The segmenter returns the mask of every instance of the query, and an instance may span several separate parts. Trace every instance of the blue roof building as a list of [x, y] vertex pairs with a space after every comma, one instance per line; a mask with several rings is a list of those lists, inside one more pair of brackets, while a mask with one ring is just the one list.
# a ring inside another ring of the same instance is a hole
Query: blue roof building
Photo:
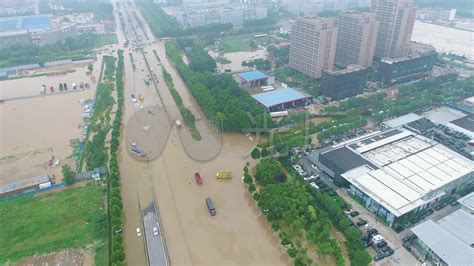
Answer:
[[49, 14], [42, 15], [22, 16], [16, 17], [12, 17], [4, 18], [0, 19], [0, 31], [12, 30], [17, 29], [27, 29], [31, 31], [45, 30], [51, 27], [51, 23], [53, 16]]
[[297, 90], [290, 88], [283, 88], [277, 90], [266, 92], [261, 93], [253, 95], [252, 96], [259, 104], [266, 108], [270, 112], [283, 110], [289, 108], [293, 108], [299, 106], [303, 106], [308, 100], [311, 101], [313, 97], [308, 96]]
[[275, 79], [260, 71], [256, 70], [255, 71], [245, 72], [238, 74], [237, 76], [240, 82], [240, 85], [243, 86], [253, 87], [254, 86], [261, 86], [272, 85], [269, 83], [275, 83], [273, 82], [269, 82], [269, 79]]

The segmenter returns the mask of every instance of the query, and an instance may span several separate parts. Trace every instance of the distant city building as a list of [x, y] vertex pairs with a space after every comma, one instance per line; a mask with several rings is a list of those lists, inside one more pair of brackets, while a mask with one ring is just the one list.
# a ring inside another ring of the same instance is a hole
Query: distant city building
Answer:
[[437, 52], [430, 46], [412, 43], [410, 51], [410, 55], [404, 57], [394, 58], [382, 58], [377, 68], [378, 79], [385, 84], [393, 84], [411, 81], [429, 75], [433, 68], [433, 66], [437, 59]]
[[34, 0], [1, 0], [0, 3], [0, 15], [5, 16], [17, 15], [21, 15], [25, 14], [32, 13], [35, 11], [35, 7], [38, 3]]
[[300, 72], [313, 78], [320, 78], [323, 70], [332, 70], [334, 66], [336, 47], [336, 43], [338, 32], [335, 18], [326, 18], [314, 17], [312, 18], [301, 18], [296, 21], [292, 28], [289, 62], [290, 67]]
[[403, 127], [385, 131], [370, 133], [364, 136], [358, 137], [332, 147], [311, 153], [309, 157], [312, 162], [320, 165], [324, 172], [340, 184], [349, 186], [349, 193], [361, 201], [363, 205], [391, 226], [402, 223], [412, 214], [432, 207], [441, 198], [451, 194], [458, 190], [474, 185], [474, 165], [472, 161], [459, 153], [436, 141]]
[[421, 256], [422, 262], [429, 262], [430, 265], [472, 265], [474, 261], [474, 227], [474, 216], [463, 210], [458, 210], [435, 222], [432, 220], [428, 220], [412, 228], [411, 231], [416, 235], [413, 245]]
[[70, 24], [51, 29], [42, 31], [36, 31], [31, 34], [32, 39], [34, 44], [41, 45], [53, 44], [59, 41], [62, 41], [68, 38], [73, 38], [78, 36], [77, 28], [76, 24]]
[[456, 9], [451, 9], [448, 20], [450, 21], [454, 21], [456, 14]]
[[173, 15], [181, 26], [185, 28], [192, 27], [190, 28], [201, 27], [213, 24], [224, 24], [229, 23], [236, 27], [240, 27], [244, 25], [244, 22], [248, 20], [263, 19], [267, 17], [267, 8], [262, 6], [236, 3], [206, 3], [208, 4], [191, 5], [187, 6], [175, 7], [170, 9]]
[[27, 31], [30, 37], [30, 41], [25, 41], [24, 44], [33, 43], [33, 44], [42, 45], [50, 44], [64, 40], [70, 37], [75, 37], [78, 35], [75, 23], [64, 23], [61, 21], [53, 24], [53, 15], [37, 15], [31, 16], [11, 17], [0, 19], [0, 34], [7, 38], [9, 43], [13, 42], [19, 38], [25, 39], [25, 31]]
[[290, 1], [292, 2], [288, 2], [285, 6], [287, 11], [294, 15], [299, 16], [316, 16], [317, 13], [324, 11], [325, 4], [321, 1], [320, 2], [298, 1]]
[[377, 18], [380, 22], [380, 25], [376, 47], [375, 57], [380, 58], [386, 57], [391, 58], [395, 58], [407, 56], [409, 53], [409, 45], [411, 38], [416, 16], [416, 8], [412, 0], [372, 0], [372, 12], [377, 13]]
[[466, 105], [471, 107], [474, 108], [474, 96], [464, 99], [463, 103]]
[[361, 94], [366, 86], [367, 76], [367, 69], [356, 65], [349, 65], [346, 69], [335, 71], [327, 70], [323, 71], [321, 82], [321, 93], [326, 96], [334, 100], [338, 100]]
[[9, 30], [0, 32], [0, 49], [1, 49], [14, 45], [28, 45], [32, 44], [31, 37], [28, 30], [26, 29], [16, 29], [14, 30]]
[[334, 2], [334, 10], [337, 11], [343, 11], [343, 12], [348, 10], [349, 6], [349, 0], [333, 0]]
[[344, 67], [351, 64], [356, 64], [363, 67], [371, 67], [373, 62], [379, 27], [379, 21], [377, 21], [375, 13], [347, 12], [340, 14], [337, 18], [338, 35], [337, 39], [336, 54], [335, 64]]

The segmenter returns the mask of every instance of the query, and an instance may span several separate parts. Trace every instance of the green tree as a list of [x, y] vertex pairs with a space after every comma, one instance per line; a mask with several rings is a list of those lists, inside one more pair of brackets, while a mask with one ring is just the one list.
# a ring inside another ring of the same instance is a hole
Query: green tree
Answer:
[[75, 181], [75, 178], [74, 180], [75, 175], [74, 171], [72, 171], [71, 167], [67, 164], [66, 164], [62, 166], [62, 172], [64, 181], [67, 186], [68, 186], [72, 185]]
[[91, 72], [93, 71], [93, 65], [94, 64], [90, 63], [88, 65], [88, 71]]
[[251, 194], [252, 193], [256, 191], [256, 188], [254, 184], [250, 184], [248, 188], [248, 190]]
[[265, 158], [269, 156], [269, 152], [266, 148], [262, 148], [262, 151], [261, 149], [260, 154], [261, 158]]
[[255, 148], [251, 153], [252, 160], [253, 159], [255, 160], [260, 158], [260, 150], [257, 148]]
[[297, 250], [295, 248], [291, 247], [287, 250], [288, 255], [292, 258], [295, 258], [297, 254]]
[[272, 221], [271, 223], [271, 227], [274, 231], [278, 231], [280, 228], [280, 223], [279, 225], [278, 221]]
[[255, 177], [258, 182], [262, 185], [264, 185], [271, 184], [276, 182], [278, 177], [285, 174], [282, 173], [282, 167], [280, 163], [276, 160], [272, 158], [268, 158], [270, 159], [262, 159], [256, 167], [256, 173]]

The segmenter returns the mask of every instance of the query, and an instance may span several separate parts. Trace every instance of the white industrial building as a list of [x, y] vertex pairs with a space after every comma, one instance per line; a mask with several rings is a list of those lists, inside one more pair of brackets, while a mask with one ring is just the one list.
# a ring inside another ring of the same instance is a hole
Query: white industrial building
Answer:
[[433, 265], [474, 265], [474, 216], [462, 210], [458, 210], [436, 222], [428, 220], [412, 228], [413, 233], [417, 236], [414, 245], [421, 260], [425, 262], [429, 262]]
[[381, 132], [375, 132], [334, 146], [329, 149], [312, 154], [310, 158], [337, 182], [347, 185], [351, 194], [362, 202], [365, 206], [392, 226], [399, 221], [404, 215], [430, 207], [442, 197], [453, 193], [457, 190], [474, 182], [474, 162], [466, 157], [435, 141], [405, 128], [400, 127]]
[[393, 223], [396, 217], [399, 217], [416, 209], [427, 207], [432, 202], [473, 181], [474, 163], [470, 160], [442, 145], [406, 129], [397, 129], [397, 134], [382, 139], [365, 145], [358, 145], [353, 149], [376, 167], [365, 164], [350, 170], [340, 175], [350, 183], [350, 193], [365, 199], [366, 207], [376, 210], [380, 216], [385, 217], [388, 223]]

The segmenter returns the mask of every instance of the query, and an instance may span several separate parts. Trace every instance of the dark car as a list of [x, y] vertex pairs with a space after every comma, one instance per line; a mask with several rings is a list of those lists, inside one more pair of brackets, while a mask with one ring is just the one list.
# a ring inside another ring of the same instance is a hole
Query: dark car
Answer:
[[383, 241], [381, 241], [376, 244], [377, 246], [377, 247], [381, 248], [385, 246], [387, 246], [387, 242]]
[[351, 218], [352, 217], [355, 217], [359, 215], [359, 212], [358, 211], [354, 211], [350, 213]]
[[460, 204], [458, 201], [454, 201], [449, 204], [452, 206], [456, 206]]
[[359, 220], [356, 224], [358, 226], [362, 226], [367, 224], [367, 221], [363, 220]]
[[381, 253], [379, 254], [377, 254], [376, 257], [375, 255], [373, 259], [375, 260], [373, 261], [378, 261], [384, 258], [385, 256], [385, 254]]
[[394, 254], [394, 250], [391, 248], [387, 246], [388, 247], [386, 251], [384, 251], [384, 253], [386, 257], [390, 256]]
[[378, 232], [378, 230], [374, 228], [372, 228], [367, 231], [368, 233], [368, 234], [372, 235], [376, 235]]
[[403, 248], [404, 246], [407, 250], [408, 251], [410, 252], [411, 250], [411, 246], [409, 241], [403, 243]]
[[330, 195], [328, 196], [335, 196], [338, 194], [334, 191], [330, 191], [328, 194]]
[[402, 242], [407, 242], [412, 240], [413, 236], [414, 235], [408, 235], [410, 236], [406, 236], [402, 238]]
[[322, 189], [323, 189], [327, 187], [328, 186], [324, 183], [320, 184], [322, 185], [317, 185]]
[[329, 192], [333, 190], [332, 188], [328, 187], [327, 187], [322, 190], [325, 192]]
[[382, 251], [384, 253], [390, 250], [391, 249], [388, 245], [386, 246], [385, 246], [381, 248], [380, 247], [380, 251]]

